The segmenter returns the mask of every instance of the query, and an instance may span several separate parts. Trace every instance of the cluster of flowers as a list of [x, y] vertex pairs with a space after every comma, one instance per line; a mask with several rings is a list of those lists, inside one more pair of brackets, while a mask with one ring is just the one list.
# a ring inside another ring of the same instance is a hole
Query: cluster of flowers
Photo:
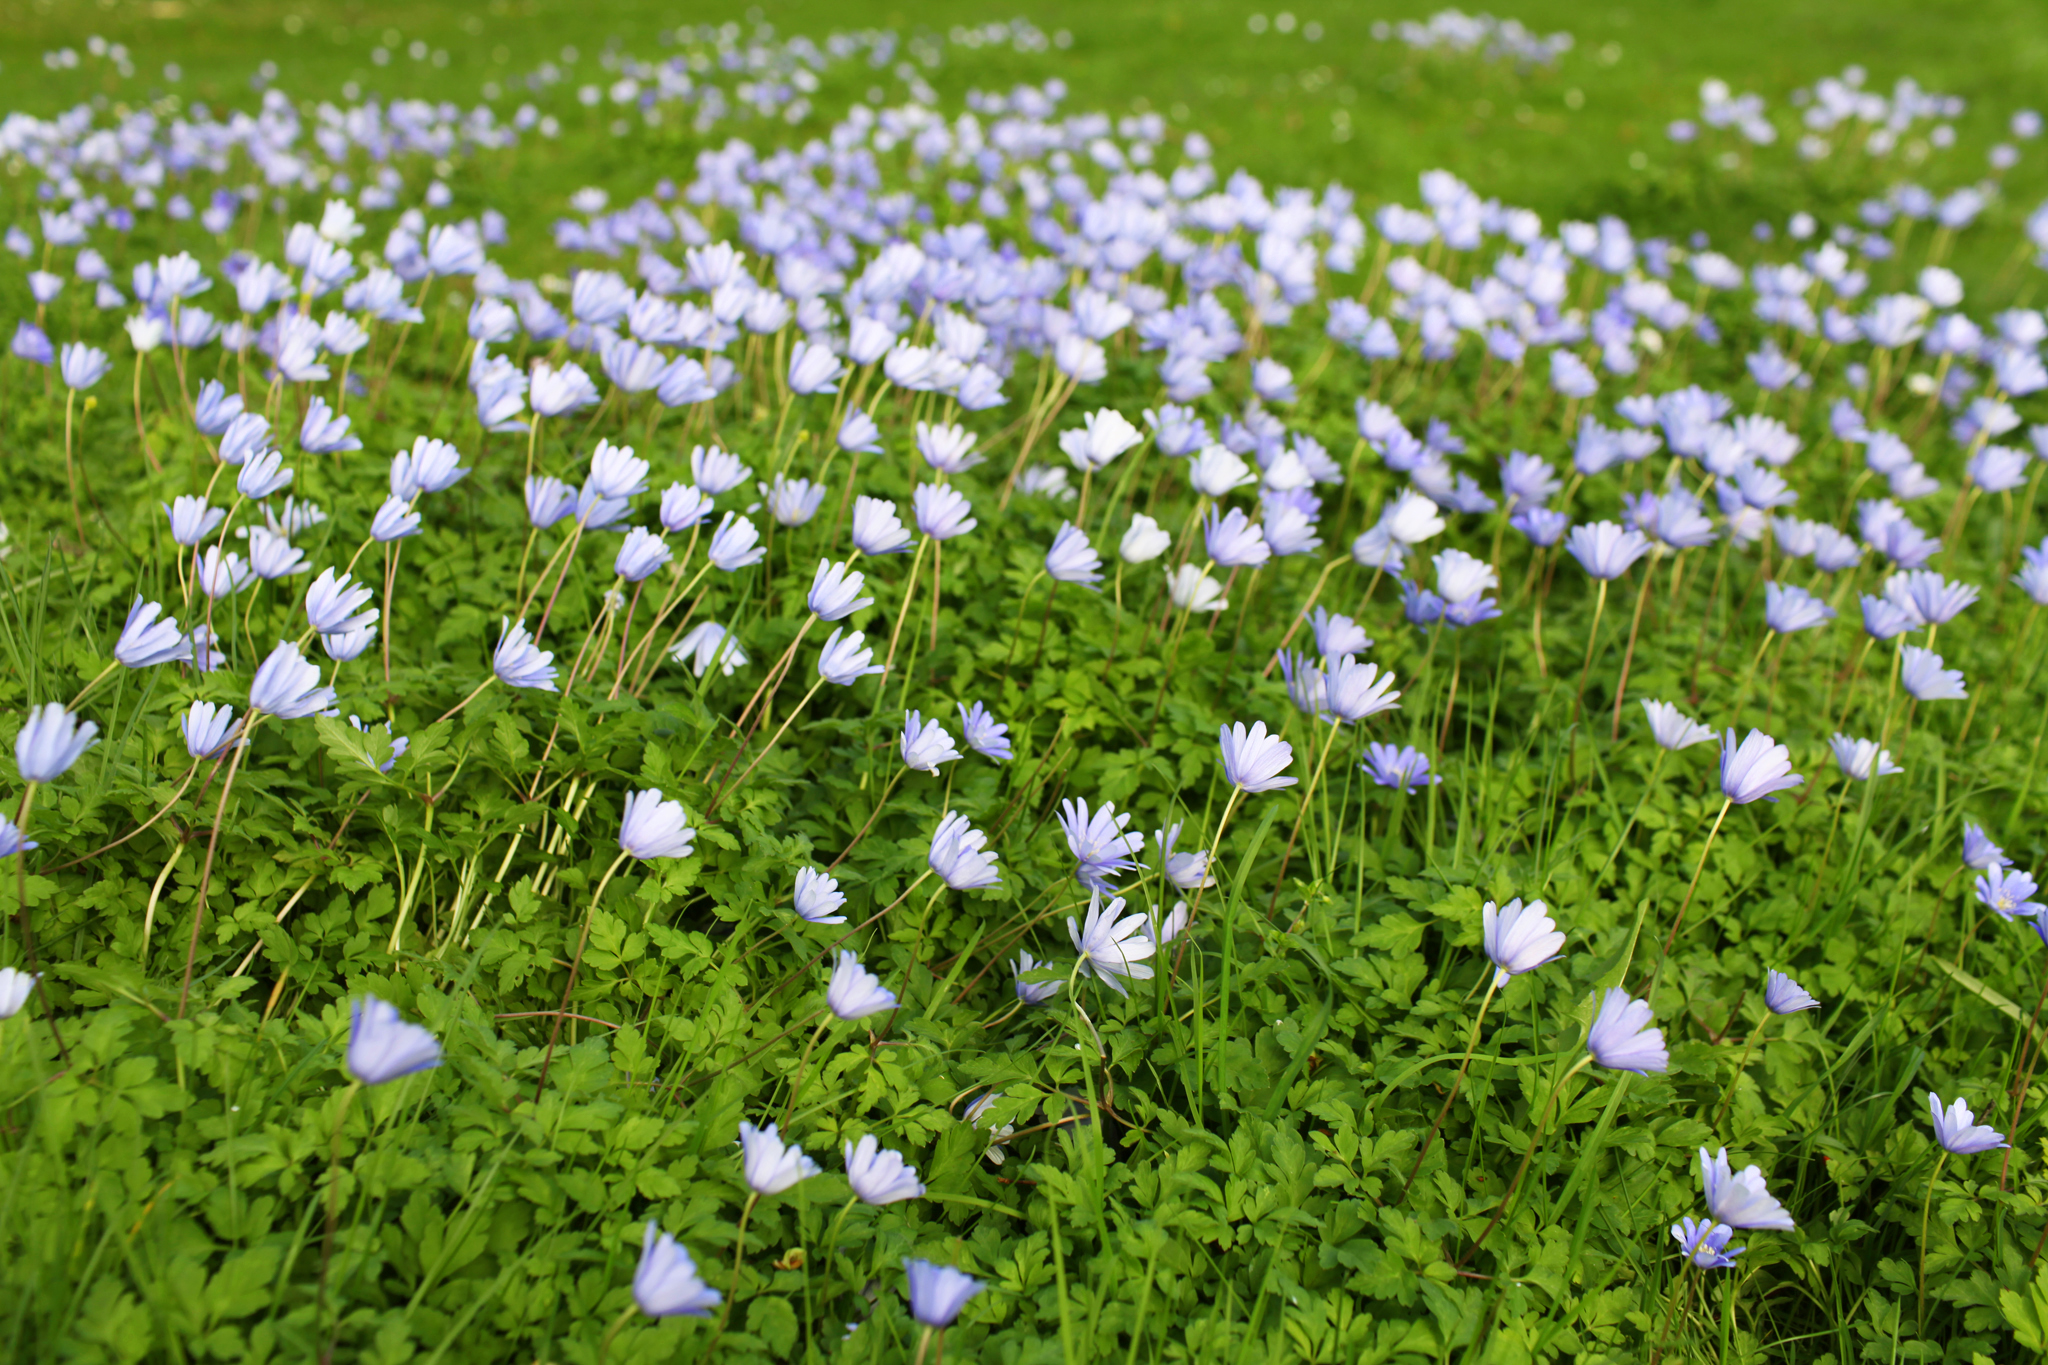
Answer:
[[1500, 19], [1483, 12], [1472, 16], [1452, 7], [1435, 13], [1423, 21], [1375, 22], [1369, 31], [1377, 42], [1397, 40], [1414, 51], [1439, 51], [1461, 54], [1478, 53], [1488, 60], [1511, 60], [1523, 68], [1549, 66], [1574, 47], [1574, 36], [1564, 30], [1541, 36], [1514, 19]]
[[[379, 254], [355, 245], [404, 184], [387, 176], [284, 231], [280, 264], [244, 248], [211, 265], [184, 251], [131, 265], [135, 407], [146, 460], [141, 374], [163, 348], [215, 466], [204, 486], [163, 506], [191, 625], [138, 597], [106, 668], [250, 672], [246, 710], [193, 700], [179, 722], [192, 773], [223, 762], [222, 812], [258, 724], [337, 715], [339, 670], [390, 637], [401, 546], [471, 468], [452, 442], [422, 434], [394, 455], [361, 544], [315, 577], [294, 606], [305, 628], [261, 658], [212, 621], [215, 604], [313, 569], [295, 539], [330, 514], [289, 496], [287, 397], [304, 398], [296, 450], [335, 459], [364, 448], [346, 411], [380, 342], [386, 379], [432, 288], [467, 289], [465, 380], [481, 432], [523, 437], [529, 550], [553, 537], [476, 686], [558, 694], [583, 685], [641, 696], [664, 661], [728, 675], [753, 666], [734, 592], [694, 625], [691, 595], [710, 574], [773, 576], [769, 538], [815, 525], [847, 465], [798, 631], [733, 723], [758, 727], [813, 627], [828, 624], [810, 688], [763, 743], [747, 729], [700, 819], [711, 820], [820, 692], [891, 672], [925, 557], [938, 600], [945, 549], [1022, 495], [1066, 511], [1017, 610], [1038, 583], [1099, 590], [1112, 536], [1118, 612], [1125, 573], [1162, 560], [1144, 644], [1174, 662], [1193, 616], [1223, 612], [1233, 582], [1336, 541], [1346, 545], [1294, 611], [1275, 659], [1315, 739], [1304, 809], [1341, 734], [1398, 705], [1361, 621], [1317, 604], [1335, 569], [1397, 584], [1407, 621], [1437, 638], [1504, 616], [1501, 568], [1510, 529], [1547, 589], [1562, 546], [1598, 594], [1579, 693], [1592, 666], [1609, 585], [1710, 547], [1760, 549], [1838, 583], [1837, 601], [1778, 577], [1765, 582], [1757, 666], [1782, 637], [1826, 628], [1870, 555], [1892, 570], [1861, 602], [1865, 647], [1893, 640], [1899, 684], [1917, 704], [1968, 695], [1933, 643], [1982, 591], [1927, 566], [1965, 533], [1978, 497], [2039, 481], [2048, 427], [2029, 432], [2033, 452], [1996, 443], [2025, 425], [2015, 404], [2048, 387], [2048, 320], [2025, 308], [1974, 321], [1934, 246], [1911, 291], [1863, 297], [1898, 245], [1875, 228], [1930, 219], [1951, 235], [1978, 221], [1982, 191], [1896, 187], [1795, 259], [1755, 262], [1636, 235], [1621, 219], [1546, 225], [1438, 170], [1421, 178], [1421, 208], [1384, 204], [1367, 220], [1346, 188], [1269, 190], [1247, 172], [1222, 175], [1199, 134], [1172, 141], [1162, 118], [1062, 112], [1063, 86], [978, 94], [953, 118], [926, 102], [853, 110], [821, 139], [764, 152], [739, 141], [702, 153], [687, 184], [659, 183], [623, 209], [590, 189], [552, 229], [571, 278], [516, 278], [490, 257], [513, 229], [499, 214], [436, 222], [446, 191], [395, 213]], [[12, 354], [55, 370], [65, 389], [67, 473], [76, 398], [105, 380], [113, 360], [93, 338], [50, 339], [60, 250], [107, 310], [129, 308], [106, 255], [168, 174], [255, 175], [197, 216], [215, 236], [264, 190], [354, 190], [313, 172], [288, 100], [268, 119], [122, 126], [134, 136], [86, 137], [73, 124], [5, 126], [53, 206], [7, 235], [31, 271], [37, 316], [18, 320]], [[1075, 967], [1120, 995], [1152, 975], [1159, 946], [1192, 934], [1239, 800], [1293, 784], [1293, 747], [1259, 722], [1225, 727], [1218, 748], [1230, 795], [1215, 828], [1181, 851], [1179, 822], [1142, 834], [1109, 802], [1068, 799], [1060, 823], [1089, 909], [1066, 921]], [[1403, 420], [1416, 369], [1477, 355], [1480, 403], [1560, 403], [1568, 474], [1540, 453], [1509, 451], [1482, 482], [1447, 423]], [[399, 150], [451, 155], [502, 144], [499, 124], [440, 108], [401, 118], [357, 109], [315, 118], [324, 154], [385, 167]], [[1820, 382], [1852, 390], [1827, 410], [1828, 431], [1886, 490], [1835, 521], [1799, 519], [1803, 398]], [[17, 737], [22, 813], [0, 824], [0, 855], [24, 853], [35, 789], [60, 778], [99, 737], [77, 710], [99, 679], [70, 703], [36, 706]], [[1754, 1167], [1733, 1175], [1723, 1155], [1702, 1158], [1708, 1218], [1676, 1230], [1697, 1264], [1727, 1263], [1731, 1230], [1791, 1226]], [[1680, 347], [1721, 343], [1708, 301], [1772, 330], [1745, 359], [1754, 410], [1700, 385], [1647, 390]], [[564, 478], [542, 437], [581, 412], [625, 430], [679, 413], [692, 451], [657, 495], [652, 461], [605, 437]], [[1341, 348], [1370, 369], [1348, 462], [1286, 416]], [[1642, 1073], [1666, 1065], [1648, 1001], [1616, 988], [1602, 997], [1583, 1063]], [[1786, 745], [1729, 727], [1721, 739], [1722, 814], [1800, 784]], [[610, 589], [566, 668], [542, 644], [579, 552], [609, 532]], [[1540, 901], [1485, 912], [1496, 986], [1555, 957], [1564, 942]], [[357, 1011], [349, 1066], [371, 1085], [432, 1063], [431, 1042], [368, 1003]], [[1000, 883], [990, 835], [949, 809], [930, 835], [926, 876], [960, 893]], [[691, 856], [695, 834], [681, 805], [653, 789], [628, 796], [616, 862]], [[637, 1300], [647, 1312], [706, 1312], [718, 1302], [681, 1248], [651, 1229]], [[772, 1195], [817, 1169], [767, 1126], [740, 1134], [753, 1197]], [[891, 782], [965, 759], [942, 715], [906, 712]], [[1135, 416], [1101, 404], [1058, 429], [1077, 393], [1106, 383], [1112, 355], [1135, 357], [1159, 399]], [[854, 1021], [897, 1004], [854, 952], [840, 953], [826, 995], [834, 1018]], [[2043, 926], [2030, 876], [1966, 844], [1985, 904]], [[875, 603], [861, 559], [912, 555], [887, 645], [850, 624]], [[1371, 742], [1358, 768], [1399, 794], [1442, 782], [1423, 749]], [[1857, 782], [1891, 775], [1889, 696], [1877, 740], [1836, 733], [1838, 766]], [[829, 870], [803, 866], [790, 896], [799, 920], [834, 926], [846, 899]], [[931, 1327], [951, 1322], [973, 1285], [912, 1268], [913, 1309]], [[1008, 476], [972, 475], [991, 450], [972, 414], [1022, 406]], [[1266, 349], [1301, 313], [1322, 319], [1324, 355], [1300, 376]], [[954, 701], [967, 751], [1010, 761], [1008, 729], [979, 702]], [[1907, 356], [1935, 357], [1917, 426], [1883, 422]], [[909, 509], [860, 489], [861, 463], [893, 452], [916, 474]], [[1324, 496], [1368, 474], [1393, 488], [1354, 536]], [[1193, 504], [1178, 535], [1136, 504], [1139, 466]], [[1192, 899], [1131, 913], [1117, 881], [1143, 865]], [[1669, 752], [1714, 736], [1672, 706], [1644, 701], [1654, 740]], [[1574, 494], [1604, 478], [1627, 486], [1620, 520], [1574, 518]], [[1020, 950], [1012, 983], [1021, 1006], [1054, 999], [1058, 972]], [[407, 742], [352, 715], [369, 766], [390, 767]], [[2048, 540], [2011, 577], [2034, 602], [2048, 605]], [[741, 458], [719, 433], [754, 407], [776, 415]], [[1410, 564], [1455, 526], [1494, 550], [1435, 549], [1432, 587]], [[1968, 1149], [1970, 1117], [1933, 1101], [1944, 1146]], [[1958, 491], [1937, 536], [1913, 508], [1951, 485]], [[892, 1159], [882, 1191], [916, 1184], [899, 1157], [873, 1148], [848, 1165]], [[1673, 457], [1661, 485], [1633, 489], [1634, 469], [1661, 451]], [[1941, 407], [1960, 460], [1921, 440]], [[841, 59], [883, 51], [872, 38], [807, 50]], [[1774, 1013], [1814, 1002], [1774, 974]], [[235, 294], [233, 315], [212, 316], [213, 269]], [[220, 377], [188, 387], [188, 362], [209, 351]], [[384, 595], [354, 575], [381, 545]], [[327, 682], [304, 650], [315, 638], [337, 669]], [[1, 985], [27, 998], [34, 958]], [[1030, 462], [1048, 436], [1065, 463]], [[790, 86], [812, 64], [790, 45]], [[1286, 650], [1307, 623], [1316, 652]]]

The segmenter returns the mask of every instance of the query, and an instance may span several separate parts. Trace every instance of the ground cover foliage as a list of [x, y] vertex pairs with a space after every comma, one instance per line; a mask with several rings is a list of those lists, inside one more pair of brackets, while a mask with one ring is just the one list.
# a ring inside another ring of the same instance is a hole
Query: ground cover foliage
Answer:
[[[669, 32], [662, 43], [506, 72], [486, 104], [364, 103], [331, 81], [150, 104], [152, 53], [87, 48], [48, 70], [132, 92], [60, 119], [5, 124], [13, 223], [0, 602], [0, 699], [18, 755], [6, 968], [0, 1025], [0, 1331], [20, 1359], [1044, 1360], [2009, 1359], [2048, 1342], [2039, 1067], [2042, 651], [2040, 238], [2025, 112], [1849, 75], [1750, 104], [1743, 83], [1647, 111], [1651, 224], [1525, 216], [1451, 176], [1291, 191], [1179, 119], [1082, 102], [1061, 82], [1062, 34], [1023, 23], [949, 34]], [[1552, 64], [1388, 39], [1354, 61], [1415, 91], [1472, 83], [1532, 107], [1602, 57], [1583, 40]], [[983, 1285], [956, 1317], [906, 1295], [906, 1257], [961, 1269]], [[434, 1037], [438, 1067], [379, 1062], [371, 996]], [[1757, 728], [1804, 781], [1763, 801], [1756, 766], [1715, 764]], [[872, 1203], [865, 1137], [915, 1166], [916, 1197]], [[1776, 1204], [1702, 1189], [1702, 1153], [1757, 1168]], [[741, 1161], [742, 1124], [797, 1142], [820, 1169]], [[1490, 912], [1541, 900], [1564, 942], [1488, 931]], [[650, 1223], [694, 1257], [695, 1276], [637, 1276]], [[1281, 737], [1285, 787], [1251, 773], [1238, 724]], [[2013, 1143], [1989, 1150], [1928, 1114], [1932, 1091]], [[1604, 1000], [1645, 1001], [1662, 1038], [1629, 1045]], [[1695, 1216], [1739, 1225], [1703, 1244], [1688, 1258], [1667, 1229]], [[611, 192], [576, 193], [575, 150], [606, 162]], [[73, 754], [47, 704], [98, 727]], [[151, 640], [137, 598], [179, 622]], [[323, 570], [366, 590], [337, 607]]]

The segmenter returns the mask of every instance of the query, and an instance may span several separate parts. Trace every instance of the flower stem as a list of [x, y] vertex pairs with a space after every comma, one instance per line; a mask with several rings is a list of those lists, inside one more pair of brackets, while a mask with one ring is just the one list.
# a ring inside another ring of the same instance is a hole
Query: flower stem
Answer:
[[[1733, 802], [1732, 798], [1726, 798], [1713, 823], [1683, 901], [1675, 918], [1663, 950], [1663, 957], [1668, 957], [1690, 905], [1694, 898], [1715, 837]], [[1659, 967], [1661, 971], [1662, 961], [1661, 957]]]
[[1490, 979], [1479, 1010], [1473, 1021], [1453, 1084], [1418, 1151], [1395, 1205], [1402, 1203], [1413, 1186], [1430, 1146], [1440, 1130], [1457, 1096], [1473, 1055], [1483, 1021], [1498, 987], [1499, 973], [1495, 972]]
[[561, 1002], [556, 1012], [534, 1097], [534, 1104], [539, 1105], [561, 1029], [564, 1013], [567, 1009], [580, 971], [580, 965], [590, 934], [596, 908], [611, 879], [630, 855], [629, 851], [622, 848], [601, 878], [589, 904]]
[[721, 1307], [720, 1315], [702, 1358], [707, 1361], [712, 1357], [729, 1321], [733, 1302], [738, 1288], [746, 1245], [746, 1231], [753, 1210], [761, 1197], [758, 1192], [750, 1192], [738, 1224], [732, 1281]]

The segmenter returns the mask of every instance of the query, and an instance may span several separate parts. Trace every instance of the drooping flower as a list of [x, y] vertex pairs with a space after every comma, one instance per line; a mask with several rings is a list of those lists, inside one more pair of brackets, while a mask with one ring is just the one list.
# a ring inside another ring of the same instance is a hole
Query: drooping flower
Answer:
[[554, 653], [541, 650], [523, 621], [515, 624], [501, 617], [501, 637], [493, 652], [492, 666], [495, 676], [512, 687], [553, 692], [558, 690], [555, 681]]
[[2010, 866], [2012, 861], [1996, 843], [1992, 842], [1980, 824], [1966, 820], [1964, 824], [1962, 858], [1964, 866], [1982, 871], [1989, 871], [1995, 868]]
[[1154, 832], [1153, 841], [1160, 854], [1166, 879], [1182, 890], [1186, 891], [1215, 886], [1215, 879], [1209, 865], [1209, 854], [1206, 849], [1181, 854], [1174, 849], [1182, 827], [1179, 821]]
[[854, 951], [840, 950], [827, 987], [827, 1005], [840, 1020], [851, 1021], [896, 1008], [898, 1004], [897, 996], [882, 985], [878, 976], [863, 967]]
[[785, 1191], [801, 1181], [819, 1173], [820, 1167], [795, 1144], [785, 1144], [780, 1138], [775, 1123], [759, 1128], [743, 1120], [739, 1125], [739, 1144], [742, 1148], [744, 1177], [749, 1187], [758, 1195], [771, 1196]]
[[1907, 692], [1920, 701], [1959, 700], [1967, 698], [1967, 691], [1961, 670], [1944, 668], [1942, 656], [1922, 647], [1908, 645], [1903, 647], [1900, 674], [1900, 682]]
[[1513, 976], [1531, 971], [1559, 957], [1567, 937], [1556, 927], [1543, 900], [1533, 900], [1525, 906], [1521, 898], [1514, 898], [1504, 908], [1489, 900], [1482, 907], [1483, 944], [1486, 954], [1496, 967], [1493, 984], [1495, 988], [1504, 987]]
[[1973, 1113], [1964, 1099], [1957, 1097], [1945, 1111], [1937, 1094], [1929, 1091], [1928, 1102], [1937, 1141], [1951, 1154], [1968, 1155], [2009, 1146], [2004, 1136], [1986, 1125], [1977, 1124]]
[[404, 1021], [396, 1007], [375, 996], [366, 996], [352, 1004], [350, 1036], [347, 1051], [347, 1069], [360, 1083], [373, 1086], [440, 1065], [442, 1057], [439, 1041], [424, 1027]]

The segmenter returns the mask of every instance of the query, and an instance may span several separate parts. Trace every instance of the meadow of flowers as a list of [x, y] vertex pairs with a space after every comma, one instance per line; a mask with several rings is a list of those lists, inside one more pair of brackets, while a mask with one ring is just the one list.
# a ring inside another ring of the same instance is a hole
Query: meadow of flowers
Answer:
[[[1020, 21], [934, 34], [685, 28], [582, 85], [551, 60], [467, 103], [281, 88], [268, 67], [230, 108], [163, 94], [6, 115], [8, 356], [0, 360], [0, 708], [16, 764], [0, 794], [0, 1337], [10, 1358], [104, 1360], [2008, 1360], [2048, 1348], [2043, 831], [2048, 317], [2028, 305], [2048, 264], [2048, 211], [2021, 196], [2042, 117], [1852, 68], [1770, 99], [1724, 79], [1645, 117], [1670, 176], [1809, 186], [1742, 230], [1651, 230], [1614, 211], [1553, 222], [1445, 169], [1400, 185], [1274, 185], [1178, 117], [1085, 108], [1060, 75], [1073, 35]], [[1450, 11], [1389, 26], [1365, 61], [1523, 82], [1580, 58], [1572, 36]], [[523, 193], [522, 154], [639, 144], [632, 186]], [[98, 39], [43, 63], [135, 82], [143, 55]], [[943, 96], [931, 80], [999, 55], [1032, 79]], [[1248, 32], [1322, 42], [1321, 27], [1260, 13]]]

